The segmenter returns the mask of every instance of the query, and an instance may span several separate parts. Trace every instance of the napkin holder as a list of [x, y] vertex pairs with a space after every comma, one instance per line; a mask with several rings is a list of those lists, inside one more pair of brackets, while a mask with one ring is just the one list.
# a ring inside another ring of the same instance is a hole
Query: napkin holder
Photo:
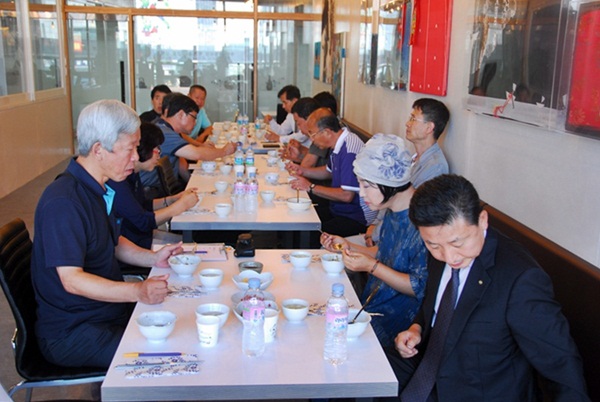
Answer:
[[251, 234], [240, 234], [237, 240], [234, 253], [235, 257], [255, 257], [255, 248], [253, 240]]

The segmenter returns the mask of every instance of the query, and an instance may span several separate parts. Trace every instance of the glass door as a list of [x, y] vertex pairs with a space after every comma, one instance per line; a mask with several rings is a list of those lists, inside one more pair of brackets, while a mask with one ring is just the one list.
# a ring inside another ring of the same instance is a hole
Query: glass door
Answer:
[[129, 89], [128, 36], [128, 17], [123, 15], [70, 13], [67, 17], [68, 45], [70, 69], [73, 124], [75, 130], [79, 114], [84, 107], [97, 100], [104, 99], [118, 99], [127, 104], [131, 104]]

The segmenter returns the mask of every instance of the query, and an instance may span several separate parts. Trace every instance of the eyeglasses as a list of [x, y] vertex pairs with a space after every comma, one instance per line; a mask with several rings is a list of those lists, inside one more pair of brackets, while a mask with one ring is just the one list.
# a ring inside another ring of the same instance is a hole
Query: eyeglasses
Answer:
[[312, 138], [317, 136], [326, 130], [327, 129], [322, 129], [320, 130], [315, 133], [311, 133], [309, 132], [308, 134], [309, 138]]
[[187, 115], [191, 117], [195, 120], [197, 120], [197, 115], [194, 115], [190, 113], [186, 113]]
[[417, 118], [413, 115], [411, 115], [408, 120], [410, 122], [416, 122], [414, 121], [423, 122], [427, 122], [426, 120]]

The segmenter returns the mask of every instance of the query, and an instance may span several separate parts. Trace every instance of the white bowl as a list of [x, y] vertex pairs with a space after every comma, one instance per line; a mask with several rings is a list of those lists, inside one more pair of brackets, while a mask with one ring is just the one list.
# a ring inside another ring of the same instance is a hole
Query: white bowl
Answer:
[[228, 182], [224, 181], [216, 181], [214, 184], [215, 188], [218, 193], [221, 193], [225, 192], [228, 186]]
[[220, 171], [225, 175], [229, 175], [231, 172], [233, 168], [233, 166], [228, 164], [224, 164], [220, 166]]
[[[245, 291], [240, 291], [235, 293], [231, 296], [231, 300], [233, 304], [233, 306], [237, 306], [241, 301], [245, 293]], [[273, 294], [267, 291], [263, 291], [264, 298], [265, 302], [270, 301], [275, 302], [276, 298]]]
[[199, 276], [200, 281], [203, 287], [207, 289], [214, 289], [218, 288], [222, 281], [223, 277], [223, 270], [216, 268], [208, 268], [200, 271]]
[[233, 280], [237, 287], [241, 290], [248, 290], [248, 280], [253, 277], [259, 278], [261, 283], [260, 287], [261, 291], [267, 289], [269, 285], [273, 282], [273, 274], [269, 272], [264, 272], [259, 274], [254, 271], [250, 270], [246, 270], [235, 276], [234, 275]]
[[163, 342], [170, 334], [173, 331], [177, 317], [175, 314], [169, 311], [152, 311], [140, 314], [136, 319], [136, 322], [141, 333], [151, 342]]
[[265, 174], [265, 180], [269, 183], [274, 184], [278, 182], [279, 178], [279, 173], [275, 172], [269, 172]]
[[359, 337], [365, 330], [371, 321], [371, 317], [366, 311], [362, 311], [353, 324], [350, 324], [350, 321], [355, 317], [359, 310], [360, 309], [350, 308], [348, 316], [348, 322], [347, 339], [355, 339]]
[[202, 316], [215, 316], [219, 318], [219, 327], [222, 327], [226, 322], [229, 315], [230, 309], [227, 305], [222, 304], [218, 303], [206, 303], [199, 305], [196, 309], [196, 317], [199, 318]]
[[216, 168], [216, 162], [214, 161], [203, 161], [201, 165], [203, 171], [207, 172], [208, 173], [213, 173]]
[[307, 268], [310, 264], [312, 260], [312, 254], [306, 251], [294, 251], [289, 254], [290, 261], [294, 268], [299, 269], [303, 269]]
[[264, 266], [261, 262], [255, 261], [245, 261], [238, 264], [238, 268], [240, 273], [247, 270], [251, 270], [255, 272], [260, 274], [262, 271]]
[[341, 273], [344, 269], [344, 265], [341, 254], [330, 253], [329, 254], [325, 254], [321, 256], [321, 260], [323, 268], [329, 275], [337, 275]]
[[304, 211], [309, 209], [312, 203], [312, 202], [309, 198], [299, 197], [301, 198], [294, 197], [292, 197], [287, 199], [287, 205], [290, 210], [297, 211]]
[[277, 150], [269, 150], [267, 153], [269, 157], [278, 157], [279, 155], [279, 151]]
[[275, 192], [274, 191], [266, 190], [262, 190], [261, 192], [260, 190], [260, 195], [263, 200], [265, 203], [269, 203], [272, 202], [275, 196]]
[[170, 267], [177, 273], [179, 277], [184, 278], [190, 277], [194, 273], [201, 261], [201, 256], [194, 254], [188, 254], [184, 253], [179, 255], [171, 256], [168, 260]]
[[283, 300], [281, 304], [283, 313], [287, 320], [291, 322], [298, 322], [304, 320], [308, 313], [309, 307], [308, 301], [302, 299], [296, 298], [289, 299]]
[[[265, 310], [268, 309], [272, 309], [278, 312], [280, 311], [279, 307], [275, 301], [265, 299], [264, 304], [265, 302]], [[242, 302], [240, 302], [234, 307], [233, 312], [234, 310], [234, 315], [242, 322], [243, 322], [242, 311]]]
[[223, 218], [227, 217], [231, 211], [232, 207], [232, 203], [219, 203], [215, 204], [215, 213], [216, 213], [218, 217]]

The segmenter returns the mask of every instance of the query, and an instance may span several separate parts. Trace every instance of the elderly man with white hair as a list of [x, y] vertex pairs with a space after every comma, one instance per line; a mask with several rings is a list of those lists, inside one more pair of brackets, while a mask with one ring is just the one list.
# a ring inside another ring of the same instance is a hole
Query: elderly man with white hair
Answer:
[[131, 174], [138, 157], [136, 148], [140, 139], [140, 120], [131, 108], [116, 100], [102, 100], [87, 106], [79, 115], [77, 135], [79, 155], [71, 161], [64, 173], [48, 186], [41, 197], [35, 213], [35, 230], [32, 259], [32, 278], [38, 307], [37, 312], [36, 333], [41, 351], [49, 361], [61, 366], [91, 366], [108, 367], [120, 341], [135, 302], [150, 304], [162, 303], [167, 293], [167, 275], [153, 277], [143, 282], [127, 283], [123, 281], [117, 259], [133, 265], [168, 267], [168, 257], [181, 252], [181, 244], [167, 246], [156, 252], [140, 248], [121, 236], [112, 209], [114, 192], [106, 183], [109, 179], [121, 181]]

